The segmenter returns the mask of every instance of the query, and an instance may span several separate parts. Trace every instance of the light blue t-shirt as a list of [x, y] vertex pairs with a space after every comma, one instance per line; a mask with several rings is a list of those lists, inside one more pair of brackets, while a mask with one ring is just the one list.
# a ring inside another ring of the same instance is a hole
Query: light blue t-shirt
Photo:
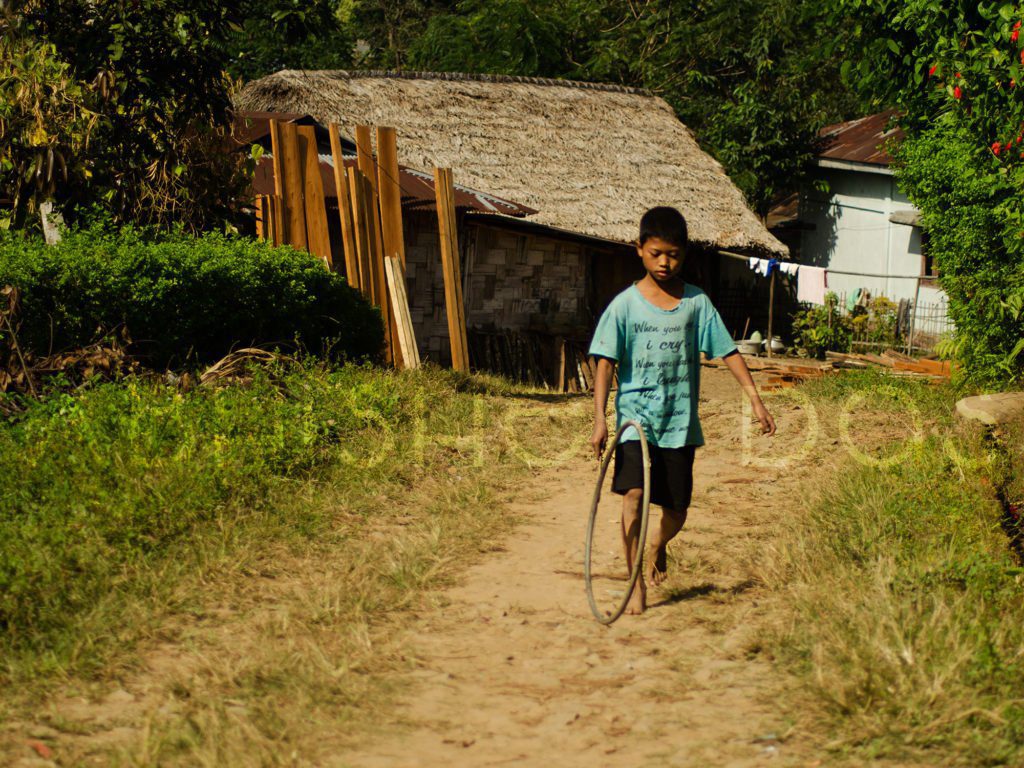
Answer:
[[[696, 287], [686, 283], [680, 304], [670, 310], [660, 309], [646, 300], [635, 284], [614, 298], [599, 320], [589, 351], [590, 355], [608, 358], [617, 362], [619, 385], [616, 401], [617, 426], [633, 418], [645, 425], [648, 440], [659, 447], [676, 448], [688, 445], [704, 445], [704, 439], [698, 416], [698, 406], [701, 351], [710, 358], [723, 357], [737, 349], [719, 314], [705, 293]], [[639, 439], [631, 429], [622, 439], [626, 441]]]

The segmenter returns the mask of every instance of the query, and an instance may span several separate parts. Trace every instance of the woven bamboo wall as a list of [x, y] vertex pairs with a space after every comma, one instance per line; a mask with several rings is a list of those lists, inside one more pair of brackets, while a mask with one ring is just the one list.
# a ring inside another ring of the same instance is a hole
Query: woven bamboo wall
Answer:
[[[586, 304], [588, 276], [582, 245], [547, 237], [524, 234], [474, 223], [459, 230], [467, 324], [469, 328], [521, 331], [533, 330], [557, 334], [589, 333], [590, 325]], [[432, 213], [407, 213], [406, 228], [407, 275], [412, 318], [421, 357], [443, 364], [450, 364], [450, 356], [436, 216]]]

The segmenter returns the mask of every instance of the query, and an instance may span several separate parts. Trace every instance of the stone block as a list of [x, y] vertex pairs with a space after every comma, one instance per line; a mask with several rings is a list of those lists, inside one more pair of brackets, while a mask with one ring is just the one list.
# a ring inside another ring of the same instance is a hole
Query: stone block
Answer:
[[964, 398], [955, 403], [957, 412], [963, 418], [977, 421], [990, 426], [996, 426], [1020, 419], [1024, 419], [1024, 392], [1006, 392], [1000, 393], [981, 395]]

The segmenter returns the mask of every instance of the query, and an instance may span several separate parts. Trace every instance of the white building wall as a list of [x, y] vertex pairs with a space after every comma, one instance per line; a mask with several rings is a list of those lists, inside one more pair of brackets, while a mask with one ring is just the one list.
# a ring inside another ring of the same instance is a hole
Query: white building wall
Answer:
[[[821, 178], [830, 186], [827, 193], [811, 189], [801, 200], [800, 219], [815, 228], [804, 231], [801, 243], [801, 261], [833, 270], [884, 275], [919, 275], [922, 268], [920, 228], [890, 222], [893, 212], [913, 210], [912, 204], [896, 187], [893, 176], [887, 170], [867, 166], [868, 170], [821, 169]], [[839, 294], [855, 292], [859, 288], [866, 288], [874, 295], [883, 295], [893, 300], [914, 299], [918, 281], [912, 278], [868, 277], [830, 273], [828, 277], [829, 289]], [[920, 302], [935, 302], [943, 300], [942, 292], [922, 280]]]

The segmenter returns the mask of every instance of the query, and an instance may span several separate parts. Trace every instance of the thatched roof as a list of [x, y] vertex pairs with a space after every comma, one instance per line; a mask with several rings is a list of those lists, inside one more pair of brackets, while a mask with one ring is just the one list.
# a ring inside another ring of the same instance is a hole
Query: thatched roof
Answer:
[[335, 121], [350, 135], [355, 123], [395, 126], [399, 133], [399, 161], [414, 168], [451, 167], [458, 182], [518, 201], [539, 210], [532, 221], [621, 243], [634, 240], [639, 216], [653, 205], [674, 205], [685, 214], [693, 240], [714, 247], [774, 254], [787, 252], [746, 206], [743, 196], [716, 161], [699, 148], [693, 136], [664, 100], [639, 89], [546, 79], [446, 74], [285, 70], [248, 84], [235, 99], [239, 109], [304, 112], [325, 123]]

